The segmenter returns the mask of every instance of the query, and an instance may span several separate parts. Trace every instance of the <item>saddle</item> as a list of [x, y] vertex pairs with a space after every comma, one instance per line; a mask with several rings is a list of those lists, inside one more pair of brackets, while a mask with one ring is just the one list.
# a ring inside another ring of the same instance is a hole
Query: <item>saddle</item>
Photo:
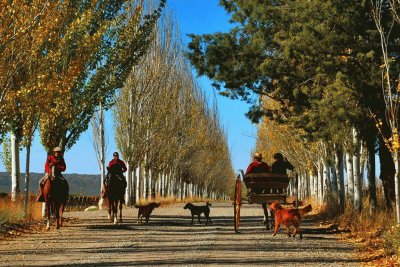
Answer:
[[61, 182], [62, 187], [63, 187], [67, 190], [69, 190], [69, 186], [67, 181], [62, 175], [54, 176], [46, 174], [43, 178], [43, 181], [40, 183], [39, 188], [39, 195], [37, 199], [38, 202], [43, 202], [45, 201], [43, 193], [43, 189], [45, 186], [47, 182], [52, 180], [54, 181], [56, 180]]

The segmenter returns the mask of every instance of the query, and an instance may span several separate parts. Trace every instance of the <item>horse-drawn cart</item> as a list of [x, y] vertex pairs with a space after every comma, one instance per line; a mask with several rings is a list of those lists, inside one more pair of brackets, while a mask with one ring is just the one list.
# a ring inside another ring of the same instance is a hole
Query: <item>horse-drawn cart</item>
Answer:
[[249, 204], [256, 203], [261, 204], [270, 202], [274, 201], [277, 202], [286, 203], [287, 194], [287, 190], [289, 183], [290, 178], [285, 174], [263, 173], [250, 173], [245, 175], [241, 169], [235, 179], [234, 206], [234, 226], [235, 232], [238, 232], [240, 221], [240, 211], [242, 203], [241, 190], [242, 184], [242, 180], [247, 188], [247, 198]]

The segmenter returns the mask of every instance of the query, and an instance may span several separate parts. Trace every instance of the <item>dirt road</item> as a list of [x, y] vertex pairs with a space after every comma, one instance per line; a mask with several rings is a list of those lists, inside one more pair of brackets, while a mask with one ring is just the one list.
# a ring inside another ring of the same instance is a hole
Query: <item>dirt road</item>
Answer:
[[124, 223], [116, 226], [107, 221], [107, 214], [104, 210], [89, 212], [72, 212], [64, 215], [71, 220], [60, 230], [53, 229], [42, 234], [31, 234], [8, 240], [0, 240], [0, 266], [139, 266], [174, 266], [181, 265], [185, 266], [222, 265], [251, 266], [255, 265], [272, 266], [360, 266], [354, 247], [351, 243], [342, 242], [332, 233], [322, 230], [306, 219], [303, 224], [304, 236], [302, 240], [287, 237], [282, 228], [276, 237], [271, 236], [272, 231], [266, 231], [262, 223], [262, 210], [257, 204], [242, 206], [241, 233], [235, 234], [233, 230], [233, 206], [227, 203], [214, 203], [211, 209], [213, 224], [208, 226], [201, 224], [190, 225], [189, 211], [182, 209], [183, 205], [176, 205], [172, 207], [161, 207], [155, 210], [148, 225], [136, 223], [137, 209], [124, 209]]

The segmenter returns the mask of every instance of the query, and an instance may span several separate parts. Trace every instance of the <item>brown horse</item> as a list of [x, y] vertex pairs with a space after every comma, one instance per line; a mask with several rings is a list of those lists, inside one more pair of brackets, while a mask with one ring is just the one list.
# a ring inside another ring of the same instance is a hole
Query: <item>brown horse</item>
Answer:
[[113, 174], [108, 174], [108, 183], [105, 195], [107, 199], [108, 205], [109, 211], [108, 209], [109, 217], [110, 221], [114, 223], [114, 224], [118, 224], [117, 214], [118, 212], [118, 206], [120, 211], [119, 216], [119, 222], [122, 222], [122, 208], [124, 201], [126, 182], [124, 183], [125, 178], [123, 175]]
[[62, 218], [65, 206], [68, 198], [69, 188], [68, 183], [61, 175], [61, 173], [57, 173], [56, 169], [54, 166], [52, 169], [52, 174], [47, 178], [43, 187], [43, 194], [45, 202], [47, 213], [47, 221], [46, 230], [50, 230], [50, 221], [51, 211], [55, 212], [56, 220], [56, 228], [59, 229], [62, 225]]

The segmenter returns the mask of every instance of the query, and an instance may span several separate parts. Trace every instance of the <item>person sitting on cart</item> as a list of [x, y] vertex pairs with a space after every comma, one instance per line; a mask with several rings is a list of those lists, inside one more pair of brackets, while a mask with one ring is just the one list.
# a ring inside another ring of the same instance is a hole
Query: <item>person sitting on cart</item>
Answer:
[[287, 174], [287, 170], [291, 170], [292, 171], [294, 170], [294, 166], [288, 161], [286, 157], [282, 157], [284, 156], [280, 153], [275, 153], [273, 156], [275, 160], [271, 167], [272, 173], [279, 174]]
[[[271, 168], [270, 167], [266, 162], [262, 161], [262, 154], [257, 152], [258, 153], [255, 153], [253, 157], [254, 161], [251, 163], [249, 165], [246, 171], [246, 174], [253, 173], [269, 173], [271, 172]], [[254, 191], [252, 192], [249, 193], [263, 193], [260, 191]]]
[[282, 157], [284, 156], [280, 153], [275, 153], [273, 156], [275, 160], [274, 164], [273, 162], [271, 168], [272, 173], [279, 174], [287, 174], [287, 170], [291, 170], [292, 171], [294, 170], [294, 166], [288, 161], [286, 157]]
[[[269, 173], [272, 171], [271, 170], [270, 166], [266, 163], [262, 161], [262, 154], [260, 153], [255, 153], [253, 157], [254, 161], [249, 165], [247, 169], [246, 174], [251, 173]], [[267, 203], [262, 203], [263, 213], [264, 211], [264, 217], [263, 222], [266, 226], [267, 229], [271, 229], [269, 228], [268, 219], [268, 214]], [[270, 193], [270, 189], [265, 188], [267, 189], [261, 190], [252, 190], [248, 193], [251, 195], [251, 194]], [[271, 211], [271, 219], [273, 215]]]
[[253, 157], [254, 161], [251, 163], [249, 165], [246, 171], [246, 174], [251, 173], [267, 173], [271, 172], [270, 166], [266, 163], [267, 162], [262, 161], [262, 154], [257, 152], [258, 153], [255, 153]]

